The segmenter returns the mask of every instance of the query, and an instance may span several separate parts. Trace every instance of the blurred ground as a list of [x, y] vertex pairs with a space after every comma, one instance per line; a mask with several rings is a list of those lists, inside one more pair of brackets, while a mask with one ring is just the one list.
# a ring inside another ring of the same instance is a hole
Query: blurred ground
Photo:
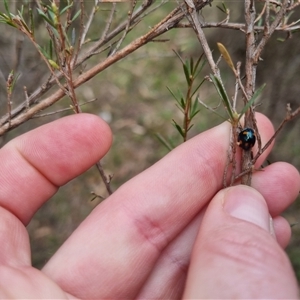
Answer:
[[[116, 189], [122, 184], [154, 163], [166, 154], [168, 150], [154, 137], [157, 133], [170, 138], [177, 144], [181, 141], [171, 123], [173, 118], [180, 121], [181, 117], [173, 99], [166, 86], [176, 91], [178, 88], [185, 92], [185, 81], [180, 62], [176, 57], [172, 49], [182, 52], [183, 56], [196, 58], [202, 53], [192, 31], [187, 28], [169, 32], [163, 37], [170, 40], [164, 43], [150, 43], [105, 71], [77, 90], [78, 96], [84, 102], [95, 98], [99, 100], [83, 107], [83, 111], [97, 114], [106, 120], [112, 128], [114, 139], [113, 146], [102, 162], [107, 174], [113, 174], [112, 188]], [[99, 198], [92, 201], [91, 190], [101, 195], [105, 195], [105, 190], [96, 169], [92, 168], [86, 173], [62, 187], [56, 195], [41, 208], [28, 227], [31, 239], [33, 255], [33, 265], [41, 267], [78, 225], [99, 202]], [[274, 40], [267, 46], [258, 72], [258, 87], [266, 81], [267, 87], [263, 95], [262, 106], [257, 109], [269, 116], [276, 126], [284, 116], [286, 103], [290, 102], [294, 108], [300, 105], [300, 92], [299, 79], [300, 59], [299, 54], [300, 44], [299, 35], [295, 35], [283, 44]], [[282, 160], [292, 163], [300, 170], [300, 161], [299, 118], [286, 125], [281, 133], [270, 158], [271, 162]], [[242, 60], [245, 51], [243, 37], [240, 32], [211, 30], [205, 30], [210, 38], [211, 47], [217, 50], [215, 45], [217, 41], [225, 44], [235, 61]], [[40, 83], [41, 74], [45, 74], [45, 69], [33, 53], [28, 41], [24, 41], [24, 51], [22, 60], [23, 70], [35, 70], [22, 77], [27, 82], [20, 82], [19, 94], [25, 84], [33, 91]], [[5, 91], [5, 79], [11, 67], [14, 58], [9, 50], [11, 46], [11, 35], [2, 24], [0, 30], [3, 40], [0, 46], [0, 67], [3, 75], [0, 84], [2, 95]], [[190, 137], [223, 121], [203, 108], [195, 120]], [[288, 250], [299, 279], [300, 277], [300, 225], [294, 225], [292, 240]], [[22, 133], [64, 115], [63, 113], [32, 120], [7, 134], [5, 142]], [[284, 214], [292, 225], [299, 222], [300, 205], [298, 199], [293, 206]], [[216, 91], [205, 87], [200, 92], [201, 99], [209, 103], [217, 98]], [[231, 75], [224, 64], [221, 69], [230, 92], [232, 85]], [[69, 106], [68, 100], [64, 100], [48, 110], [52, 111]], [[144, 28], [153, 25], [153, 21], [147, 19], [140, 27]], [[154, 16], [159, 19], [169, 8], [165, 7]], [[5, 113], [5, 101], [1, 99], [0, 107]], [[210, 18], [216, 17], [210, 13], [215, 5], [209, 11]], [[99, 59], [94, 57], [90, 64]]]

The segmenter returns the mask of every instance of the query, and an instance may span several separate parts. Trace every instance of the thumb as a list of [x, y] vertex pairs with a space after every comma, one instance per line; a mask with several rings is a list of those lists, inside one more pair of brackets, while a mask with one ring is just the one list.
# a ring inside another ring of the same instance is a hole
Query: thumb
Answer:
[[184, 299], [196, 299], [211, 298], [215, 299], [264, 298], [274, 299], [283, 298], [288, 299], [297, 298], [298, 294], [297, 283], [290, 263], [285, 253], [276, 241], [267, 205], [262, 195], [252, 188], [240, 185], [220, 191], [212, 200], [207, 209], [198, 235], [194, 246], [184, 295]]

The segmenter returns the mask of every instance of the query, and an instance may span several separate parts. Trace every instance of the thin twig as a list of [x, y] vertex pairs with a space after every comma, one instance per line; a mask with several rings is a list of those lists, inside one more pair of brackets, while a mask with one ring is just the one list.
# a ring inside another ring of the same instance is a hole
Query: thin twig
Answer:
[[112, 23], [114, 15], [116, 11], [116, 3], [114, 2], [112, 6], [112, 8], [110, 14], [106, 23], [106, 25], [101, 37], [100, 41], [104, 41], [106, 39], [107, 35]]
[[231, 152], [231, 158], [232, 170], [230, 184], [231, 187], [234, 184], [236, 171], [237, 161], [236, 156], [236, 152], [237, 138], [238, 124], [236, 123], [234, 124], [232, 124], [231, 131], [231, 146], [230, 144]]
[[137, 3], [137, 0], [131, 0], [131, 7], [129, 12], [128, 13], [127, 23], [124, 31], [123, 32], [122, 36], [119, 40], [117, 44], [114, 49], [113, 49], [109, 55], [114, 55], [114, 54], [120, 47], [122, 43], [127, 35], [129, 31], [132, 19], [133, 12]]
[[[282, 3], [278, 1], [273, 0], [269, 0], [269, 3], [274, 5], [278, 7], [281, 7], [282, 5]], [[268, 0], [259, 0], [259, 2], [264, 2], [264, 3]]]
[[[114, 2], [113, 6], [107, 25], [102, 35], [101, 39], [94, 43], [80, 58], [78, 62], [80, 64], [84, 62], [100, 49], [106, 43], [114, 38], [126, 28], [127, 24], [127, 20], [120, 24], [114, 29], [109, 33], [105, 30], [109, 30], [112, 22], [116, 7], [116, 5]], [[140, 7], [136, 9], [131, 18], [131, 24], [134, 24], [140, 22], [140, 21], [139, 17], [151, 6], [152, 2], [152, 0], [146, 0]]]
[[[73, 107], [69, 107], [69, 108], [60, 109], [56, 111], [43, 114], [37, 114], [32, 117], [33, 118], [38, 118], [50, 116], [56, 114], [67, 111], [73, 110]], [[90, 103], [94, 102], [98, 100], [97, 98], [90, 100], [85, 102], [81, 104], [79, 104], [80, 107]]]
[[[82, 26], [81, 26], [83, 29], [81, 37], [79, 41], [79, 42], [80, 50], [81, 48], [85, 42], [86, 38], [86, 36], [89, 30], [93, 20], [94, 20], [95, 14], [97, 13], [98, 9], [98, 5], [100, 1], [101, 0], [95, 0], [95, 3], [92, 9], [87, 21], [85, 25], [84, 25], [82, 21]], [[80, 13], [83, 14], [83, 11]]]
[[200, 20], [198, 16], [196, 8], [193, 1], [191, 0], [185, 0], [185, 2], [189, 8], [189, 10], [185, 13], [191, 17], [187, 18], [192, 25], [193, 26], [204, 52], [207, 60], [214, 75], [216, 75], [220, 80], [220, 74], [219, 69], [214, 60], [212, 55], [212, 51], [211, 51], [209, 46], [205, 35], [201, 27]]
[[236, 111], [236, 106], [238, 94], [239, 89], [240, 73], [241, 62], [238, 62], [236, 68], [236, 73], [235, 90], [233, 99], [232, 104], [233, 110]]
[[260, 156], [271, 144], [282, 129], [285, 124], [293, 119], [298, 115], [300, 114], [300, 107], [299, 107], [295, 110], [292, 113], [290, 106], [290, 104], [287, 104], [286, 115], [285, 117], [278, 127], [274, 134], [270, 139], [255, 156], [253, 159], [253, 164], [255, 163]]
[[290, 5], [287, 9], [287, 11], [291, 11], [295, 9], [296, 7], [300, 6], [300, 1], [298, 0], [298, 2], [297, 2], [292, 5]]
[[12, 98], [12, 92], [14, 80], [14, 73], [12, 70], [9, 74], [9, 75], [6, 82], [7, 100], [7, 108], [9, 120], [8, 123], [9, 127], [11, 127], [11, 116]]
[[270, 7], [269, 0], [266, 0], [265, 6], [266, 6], [265, 22], [265, 27], [264, 31], [267, 32], [271, 31], [270, 30]]
[[[245, 105], [253, 94], [255, 89], [256, 77], [257, 62], [253, 61], [253, 56], [255, 49], [255, 36], [254, 25], [256, 16], [256, 12], [254, 0], [245, 0], [245, 21], [246, 29], [245, 27], [246, 41], [246, 46], [245, 69], [246, 78], [245, 89], [245, 94], [244, 99]], [[251, 106], [245, 113], [245, 120], [244, 118], [245, 127], [253, 128], [254, 118], [254, 114], [253, 109]], [[242, 151], [242, 170], [248, 169], [250, 165], [251, 161], [251, 151]], [[251, 172], [242, 177], [241, 184], [251, 185], [252, 174]]]
[[[123, 22], [108, 34], [105, 35], [105, 38], [101, 39], [97, 42], [88, 50], [83, 54], [76, 60], [76, 65], [72, 68], [75, 68], [79, 66], [92, 56], [93, 56], [98, 49], [112, 39], [122, 31], [126, 26], [126, 22]], [[57, 84], [62, 88], [59, 81], [64, 75], [62, 72], [53, 72], [51, 69], [51, 77], [35, 91], [29, 96], [28, 101], [30, 105], [36, 103], [42, 95], [46, 93], [50, 88]], [[137, 19], [139, 20], [137, 22], [141, 21], [138, 18], [151, 6], [153, 0], [146, 0], [134, 13], [132, 17], [132, 22]], [[26, 104], [23, 102], [17, 107], [11, 111], [11, 117], [13, 118], [22, 113], [26, 108]], [[8, 121], [8, 115], [4, 115], [0, 120], [0, 126], [4, 124]], [[37, 5], [39, 9], [43, 10], [43, 8], [38, 0], [35, 0]], [[49, 33], [52, 31], [48, 29], [48, 25], [46, 22], [45, 25]], [[178, 16], [180, 21], [184, 16]], [[202, 3], [202, 6], [205, 6], [205, 4]], [[113, 16], [113, 13], [110, 15]], [[48, 62], [46, 61], [47, 66]]]
[[241, 178], [250, 173], [254, 170], [254, 165], [258, 159], [269, 147], [278, 135], [282, 129], [285, 124], [293, 119], [300, 114], [300, 107], [299, 107], [295, 110], [292, 112], [289, 104], [287, 104], [286, 116], [285, 117], [278, 127], [273, 135], [269, 140], [257, 153], [254, 157], [251, 162], [251, 165], [235, 177], [235, 181]]
[[[73, 69], [75, 68], [77, 61], [78, 56], [82, 48], [82, 43], [80, 42], [86, 38], [82, 36], [84, 35], [84, 31], [86, 28], [84, 24], [84, 0], [80, 0], [80, 11], [81, 9], [80, 16], [80, 24], [79, 35], [77, 44], [76, 48], [74, 52], [74, 56], [73, 56], [71, 64]], [[73, 44], [72, 46], [74, 46]], [[76, 35], [75, 36], [76, 38]]]
[[27, 87], [25, 86], [23, 87], [24, 91], [25, 99], [26, 107], [27, 111], [29, 108], [29, 103], [28, 96]]
[[[144, 35], [138, 38], [117, 52], [112, 56], [108, 57], [103, 61], [92, 67], [73, 81], [74, 88], [76, 88], [92, 78], [99, 73], [113, 64], [159, 36], [173, 28], [178, 22], [184, 18], [186, 14], [185, 6], [183, 3], [181, 6], [176, 8], [170, 13], [147, 33]], [[18, 114], [15, 114], [11, 121], [11, 128], [14, 128], [27, 121], [40, 111], [52, 105], [59, 100], [65, 95], [65, 92], [61, 90], [57, 90], [48, 97], [33, 105], [30, 109], [24, 112], [25, 105]], [[7, 116], [0, 120], [1, 127], [0, 128], [0, 136], [9, 130], [8, 124], [6, 124], [7, 120]], [[198, 1], [196, 9], [200, 9], [209, 4], [207, 1]], [[41, 90], [37, 91], [39, 95], [43, 94]]]
[[265, 26], [264, 34], [258, 45], [255, 50], [253, 54], [253, 58], [256, 63], [257, 63], [261, 54], [261, 53], [269, 39], [276, 29], [278, 25], [279, 25], [287, 11], [288, 4], [290, 0], [283, 0], [282, 5], [274, 20], [270, 26], [268, 26], [269, 31], [265, 30], [267, 29]]
[[[27, 103], [25, 101], [11, 111], [11, 117], [13, 118], [19, 115], [25, 110], [28, 102], [30, 106], [36, 103], [40, 98], [44, 94], [52, 87], [56, 84], [60, 84], [58, 80], [62, 78], [64, 74], [56, 72], [52, 72], [52, 79], [51, 76], [48, 80], [32, 93], [28, 96]], [[109, 33], [104, 29], [105, 35], [89, 49], [77, 59], [76, 55], [76, 63], [73, 67], [73, 69], [79, 66], [92, 56], [97, 53], [97, 49], [101, 48], [104, 45], [110, 40], [120, 33], [125, 28], [127, 23], [125, 21]], [[132, 22], [140, 22], [141, 18], [145, 16], [151, 12], [156, 10], [161, 4], [155, 7], [151, 10], [147, 11], [152, 4], [152, 0], [146, 0], [140, 7], [136, 9], [132, 17]], [[237, 23], [226, 23], [220, 24], [220, 22], [213, 22], [211, 23], [203, 23], [201, 28], [220, 28], [234, 30], [245, 31], [245, 24]], [[276, 26], [275, 31], [291, 32], [300, 29], [300, 25], [295, 26], [291, 26], [293, 23], [282, 26]], [[192, 24], [188, 23], [179, 23], [179, 21], [174, 24], [172, 28], [190, 28]], [[0, 118], [0, 126], [8, 122], [8, 115], [5, 115]], [[264, 26], [254, 26], [254, 30], [258, 32], [264, 30]], [[281, 6], [280, 2], [270, 0], [269, 2], [276, 5]], [[37, 0], [35, 1], [41, 10], [40, 1]], [[110, 17], [112, 18], [113, 14], [113, 9]], [[109, 26], [105, 27], [108, 31]], [[202, 3], [202, 7], [206, 5]], [[290, 11], [291, 7], [287, 10]], [[110, 24], [111, 22], [106, 23]], [[296, 7], [296, 3], [294, 6]]]
[[261, 10], [260, 14], [256, 17], [255, 22], [256, 24], [260, 19], [261, 21], [261, 19], [265, 13], [267, 5], [267, 3], [265, 3], [262, 10]]
[[[206, 22], [201, 25], [202, 28], [220, 28], [232, 30], [236, 30], [240, 31], [245, 32], [245, 24], [241, 23], [222, 23], [224, 24], [217, 22]], [[296, 22], [292, 22], [291, 24], [282, 26], [277, 26], [274, 31], [279, 31], [286, 32], [295, 31], [300, 29], [300, 26], [294, 26], [295, 23], [298, 23]], [[193, 26], [189, 23], [180, 23], [176, 25], [176, 28], [190, 28]], [[257, 32], [260, 32], [264, 30], [264, 26], [256, 26], [258, 25], [254, 26], [254, 30]]]
[[96, 163], [96, 166], [99, 172], [103, 182], [104, 182], [106, 189], [109, 195], [111, 195], [113, 192], [110, 185], [111, 179], [110, 175], [109, 177], [106, 176], [100, 161]]

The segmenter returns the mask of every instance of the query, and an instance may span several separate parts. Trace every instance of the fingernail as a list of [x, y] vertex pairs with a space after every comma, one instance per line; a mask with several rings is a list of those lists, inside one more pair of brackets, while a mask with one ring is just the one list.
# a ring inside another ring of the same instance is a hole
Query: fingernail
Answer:
[[270, 232], [271, 232], [270, 217], [267, 205], [262, 195], [252, 188], [244, 185], [241, 185], [229, 188], [225, 192], [224, 197], [224, 201], [223, 206], [225, 211], [231, 216], [254, 224]]

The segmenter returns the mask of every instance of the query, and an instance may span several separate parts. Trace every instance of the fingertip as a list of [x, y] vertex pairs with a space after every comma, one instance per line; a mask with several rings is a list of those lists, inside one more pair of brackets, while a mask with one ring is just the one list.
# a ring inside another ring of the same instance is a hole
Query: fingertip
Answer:
[[257, 112], [256, 111], [255, 116], [256, 118], [258, 123], [258, 127], [260, 128], [267, 133], [272, 134], [274, 133], [274, 127], [271, 121], [268, 117], [261, 113]]
[[102, 158], [110, 148], [112, 140], [112, 135], [109, 126], [101, 119], [95, 115], [82, 113], [65, 117], [37, 128], [19, 137], [12, 142], [25, 159], [54, 184], [60, 186], [85, 171]]
[[[83, 135], [86, 135], [86, 133], [89, 133], [89, 138], [93, 141], [100, 145], [98, 146], [107, 147], [102, 150], [108, 152], [112, 142], [112, 133], [110, 128], [108, 124], [101, 118], [95, 115], [86, 113], [81, 113], [73, 116], [77, 118], [73, 121], [79, 124], [79, 128], [78, 129], [82, 131]], [[76, 119], [78, 118], [79, 120]]]
[[273, 223], [274, 229], [276, 236], [277, 241], [280, 246], [284, 249], [287, 247], [290, 241], [292, 232], [291, 230], [291, 226], [285, 218], [281, 216], [277, 216], [277, 217], [273, 219]]
[[270, 232], [270, 219], [267, 205], [262, 195], [254, 189], [248, 186], [243, 185], [239, 185], [234, 187], [228, 188], [221, 192], [223, 197], [224, 204], [223, 205], [224, 211], [232, 217], [254, 224]]
[[87, 170], [106, 154], [111, 144], [112, 137], [111, 132], [107, 124], [99, 118], [90, 114], [81, 114], [65, 117], [35, 129], [16, 138], [4, 146], [0, 151], [0, 181], [2, 181], [0, 203], [0, 205], [15, 215], [26, 225], [32, 216], [41, 205], [45, 202], [57, 191], [57, 187], [61, 186]]
[[37, 137], [40, 132], [43, 132], [43, 135], [49, 134], [52, 138], [63, 136], [67, 138], [72, 136], [73, 139], [81, 141], [81, 139], [88, 143], [93, 143], [97, 146], [105, 147], [102, 151], [107, 151], [111, 144], [112, 140], [112, 135], [111, 130], [107, 123], [102, 119], [96, 115], [85, 113], [81, 113], [64, 117], [53, 122], [44, 125], [39, 127], [38, 128], [27, 133], [33, 137], [31, 138]]
[[[274, 133], [274, 127], [272, 123], [268, 117], [261, 113], [257, 112], [255, 113], [255, 117], [257, 124], [258, 129], [262, 139], [262, 143], [265, 139], [269, 139]], [[243, 118], [242, 116], [242, 124], [243, 122], [244, 116]]]
[[277, 216], [283, 212], [299, 195], [300, 185], [300, 176], [298, 171], [295, 167], [290, 164], [283, 162], [276, 162], [266, 167], [260, 171], [255, 172], [252, 178], [252, 183], [253, 187], [259, 191], [267, 201], [270, 213], [273, 217]]
[[[263, 148], [269, 141], [272, 137], [275, 131], [274, 132], [274, 127], [271, 121], [264, 115], [260, 113], [255, 113], [256, 121], [257, 121], [258, 133], [256, 133], [257, 137], [257, 141], [255, 146], [254, 146], [253, 151], [254, 157], [258, 151], [259, 141], [258, 139], [260, 139], [261, 144], [261, 148]], [[274, 142], [273, 140], [272, 142], [269, 146], [256, 161], [255, 165], [257, 168], [261, 166], [273, 148]]]

